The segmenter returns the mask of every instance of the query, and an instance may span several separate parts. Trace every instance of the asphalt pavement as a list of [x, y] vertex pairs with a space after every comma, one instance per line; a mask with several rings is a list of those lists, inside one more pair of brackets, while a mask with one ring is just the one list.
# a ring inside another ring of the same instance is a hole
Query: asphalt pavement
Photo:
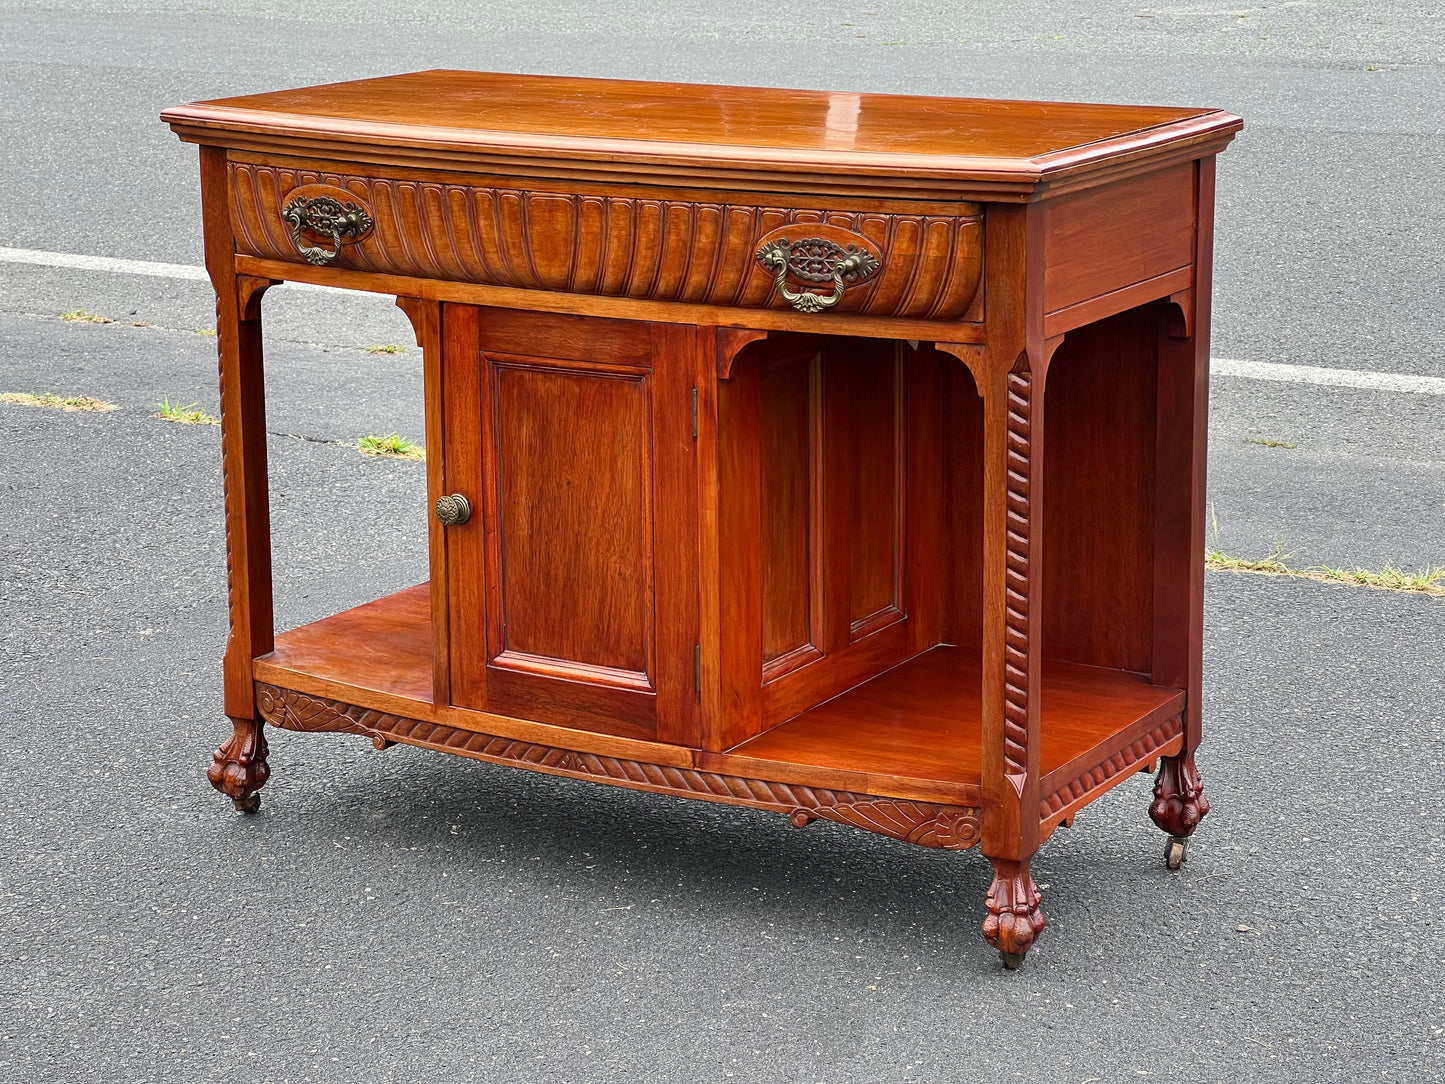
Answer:
[[[1181, 873], [1166, 872], [1145, 776], [1127, 782], [1047, 843], [1035, 862], [1050, 926], [1021, 972], [1003, 973], [979, 934], [988, 864], [821, 823], [800, 832], [776, 815], [645, 796], [343, 737], [275, 732], [262, 814], [240, 819], [204, 780], [210, 752], [228, 732], [218, 706], [225, 609], [217, 429], [156, 419], [160, 398], [216, 411], [213, 301], [205, 283], [0, 262], [0, 391], [92, 395], [118, 405], [103, 415], [0, 405], [0, 1082], [771, 1081], [1275, 1082], [1445, 1079], [1440, 786], [1445, 773], [1445, 599], [1211, 571], [1207, 584], [1205, 780], [1214, 806]], [[196, 265], [201, 260], [195, 155], [155, 119], [162, 107], [195, 99], [419, 68], [455, 67], [869, 90], [1222, 106], [1249, 125], [1220, 163], [1214, 354], [1237, 359], [1444, 376], [1445, 14], [1437, 4], [1287, 2], [1263, 7], [897, 3], [815, 10], [771, 4], [421, 3], [401, 12], [371, 0], [356, 4], [0, 4], [0, 246]], [[386, 299], [278, 288], [265, 301], [278, 626], [291, 627], [425, 578], [423, 465], [365, 458], [346, 443], [373, 431], [421, 437], [420, 358], [405, 320]], [[1212, 386], [1210, 498], [1218, 548], [1252, 558], [1280, 543], [1299, 564], [1445, 566], [1445, 397], [1216, 377]], [[76, 308], [108, 316], [107, 325], [60, 320]]]

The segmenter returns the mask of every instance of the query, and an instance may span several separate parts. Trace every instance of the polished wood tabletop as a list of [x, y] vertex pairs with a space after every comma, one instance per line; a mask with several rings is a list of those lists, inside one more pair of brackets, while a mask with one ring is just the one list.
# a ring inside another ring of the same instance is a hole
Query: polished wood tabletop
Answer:
[[207, 143], [206, 130], [280, 137], [324, 136], [329, 140], [440, 149], [571, 155], [653, 163], [659, 158], [783, 170], [805, 166], [941, 176], [1040, 177], [1154, 149], [1230, 136], [1243, 122], [1220, 110], [870, 94], [435, 70], [194, 103], [162, 114], [186, 138]]

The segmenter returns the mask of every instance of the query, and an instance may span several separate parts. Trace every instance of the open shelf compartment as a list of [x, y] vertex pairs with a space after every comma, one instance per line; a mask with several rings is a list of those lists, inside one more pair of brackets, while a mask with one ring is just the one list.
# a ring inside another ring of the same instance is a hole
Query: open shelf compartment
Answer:
[[[982, 734], [981, 666], [970, 650], [940, 645], [730, 750], [731, 755], [768, 761], [891, 775], [912, 779], [978, 785], [981, 778]], [[1092, 767], [1179, 713], [1183, 703], [1182, 691], [1152, 685], [1146, 677], [1122, 671], [1046, 660], [1042, 680], [1040, 768], [1044, 790], [1063, 776]]]
[[[828, 785], [832, 773], [847, 772], [919, 787], [940, 784], [965, 794], [981, 781], [981, 685], [979, 661], [970, 650], [940, 645], [729, 750], [720, 760], [738, 772], [762, 778], [774, 773], [792, 779], [812, 768], [819, 772], [818, 785]], [[255, 662], [258, 680], [371, 708], [432, 720], [442, 711], [453, 725], [470, 721], [477, 732], [490, 732], [498, 717], [432, 704], [429, 585], [422, 584], [276, 636], [275, 650]], [[1047, 662], [1042, 681], [1041, 759], [1043, 815], [1067, 816], [1069, 785], [1113, 763], [1118, 771], [1168, 750], [1185, 696], [1180, 690], [1152, 685], [1146, 677], [1128, 672], [1062, 662]], [[553, 740], [565, 747], [588, 735], [555, 726]]]

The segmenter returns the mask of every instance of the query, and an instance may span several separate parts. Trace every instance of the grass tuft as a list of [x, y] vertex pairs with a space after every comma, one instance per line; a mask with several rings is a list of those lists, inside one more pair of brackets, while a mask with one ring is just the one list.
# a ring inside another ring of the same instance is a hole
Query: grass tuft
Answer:
[[220, 420], [197, 408], [197, 404], [193, 403], [185, 406], [171, 403], [168, 398], [164, 398], [160, 403], [156, 404], [157, 416], [161, 419], [182, 424], [195, 424], [218, 425]]
[[1321, 578], [1329, 581], [1356, 584], [1386, 590], [1445, 595], [1445, 567], [1431, 565], [1414, 574], [1396, 568], [1392, 563], [1388, 563], [1378, 572], [1358, 568], [1347, 570], [1323, 566], [1311, 572], [1318, 572]]
[[1299, 446], [1295, 443], [1264, 438], [1244, 437], [1244, 443], [1273, 448], [1295, 449]]
[[405, 347], [394, 344], [373, 344], [365, 347], [364, 351], [370, 354], [380, 354], [395, 355], [405, 353]]
[[1430, 565], [1415, 573], [1406, 572], [1389, 563], [1377, 571], [1359, 568], [1341, 569], [1325, 566], [1294, 568], [1287, 564], [1290, 555], [1284, 552], [1282, 543], [1276, 542], [1270, 554], [1261, 559], [1253, 560], [1231, 556], [1217, 549], [1206, 551], [1206, 563], [1209, 568], [1222, 571], [1271, 575], [1311, 580], [1319, 582], [1363, 586], [1379, 590], [1423, 594], [1435, 597], [1445, 597], [1445, 567]]
[[91, 313], [81, 309], [63, 311], [60, 315], [61, 320], [69, 322], [85, 322], [97, 324], [107, 324], [115, 322], [112, 318], [103, 315]]
[[53, 408], [67, 411], [110, 412], [117, 409], [116, 405], [105, 401], [89, 397], [63, 397], [48, 393], [37, 395], [26, 393], [7, 392], [0, 394], [0, 402], [7, 402], [22, 405]]
[[394, 433], [381, 436], [367, 435], [358, 440], [358, 449], [365, 455], [398, 458], [412, 460], [425, 460], [425, 448]]
[[1235, 557], [1216, 549], [1206, 551], [1206, 561], [1209, 567], [1224, 571], [1249, 572], [1282, 575], [1290, 575], [1294, 572], [1285, 562], [1292, 556], [1284, 551], [1282, 542], [1276, 540], [1270, 554], [1261, 559], [1252, 560]]

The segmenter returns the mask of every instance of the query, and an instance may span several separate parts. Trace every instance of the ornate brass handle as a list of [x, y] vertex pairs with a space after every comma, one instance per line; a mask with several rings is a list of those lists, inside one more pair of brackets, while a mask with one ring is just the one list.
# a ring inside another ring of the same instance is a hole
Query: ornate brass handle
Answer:
[[[847, 286], [870, 278], [882, 266], [872, 252], [855, 244], [840, 245], [824, 238], [814, 236], [791, 242], [785, 237], [779, 237], [763, 246], [757, 254], [758, 261], [775, 276], [775, 287], [780, 296], [800, 312], [815, 313], [838, 305]], [[808, 289], [795, 290], [788, 285], [789, 276], [807, 282], [823, 284], [832, 281], [832, 294], [820, 294]]]
[[[327, 195], [296, 196], [283, 209], [282, 218], [293, 227], [292, 240], [299, 254], [313, 265], [323, 265], [335, 259], [340, 253], [344, 238], [359, 238], [372, 228], [372, 219], [365, 209], [356, 203], [342, 201]], [[322, 237], [331, 237], [332, 250], [306, 245], [302, 239], [303, 231]]]
[[471, 507], [466, 497], [456, 493], [440, 497], [435, 504], [435, 514], [440, 523], [444, 526], [455, 526], [466, 523], [471, 518]]

